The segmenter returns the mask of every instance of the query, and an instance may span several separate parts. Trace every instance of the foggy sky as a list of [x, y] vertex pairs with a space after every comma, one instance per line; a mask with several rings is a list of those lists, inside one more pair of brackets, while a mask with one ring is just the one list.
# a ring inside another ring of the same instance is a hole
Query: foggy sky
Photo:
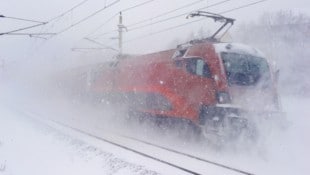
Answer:
[[[72, 62], [76, 60], [89, 59], [92, 57], [103, 57], [107, 51], [96, 51], [84, 53], [76, 52], [72, 52], [70, 48], [79, 47], [101, 47], [83, 39], [85, 37], [95, 29], [121, 10], [141, 3], [148, 0], [121, 0], [117, 4], [99, 13], [88, 20], [49, 40], [38, 39], [25, 36], [0, 36], [0, 59], [11, 60], [24, 60], [39, 59], [43, 62], [48, 59], [50, 62], [68, 60]], [[64, 12], [83, 0], [56, 0], [52, 1], [32, 0], [25, 1], [15, 0], [1, 0], [0, 14], [7, 16], [23, 18], [41, 21], [46, 21]], [[175, 42], [186, 40], [191, 34], [195, 34], [202, 28], [205, 30], [214, 29], [214, 23], [210, 20], [203, 20], [203, 21], [151, 36], [124, 44], [124, 51], [127, 53], [143, 53], [152, 52], [172, 47]], [[295, 12], [301, 12], [310, 15], [310, 0], [304, 0], [286, 1], [280, 0], [270, 0], [242, 9], [227, 13], [224, 15], [237, 19], [235, 29], [241, 22], [255, 20], [264, 12], [283, 10], [291, 10]], [[95, 11], [114, 1], [115, 0], [90, 0], [83, 5], [60, 18], [44, 26], [24, 31], [22, 32], [58, 32], [71, 25]], [[147, 19], [197, 0], [155, 0], [142, 6], [123, 13], [124, 25]], [[126, 41], [174, 26], [195, 20], [194, 18], [187, 20], [184, 16], [165, 22], [134, 31], [124, 32], [124, 41]], [[232, 0], [223, 4], [205, 10], [208, 11], [218, 13], [244, 5], [258, 0]], [[0, 18], [0, 32], [4, 32], [34, 24], [32, 23]], [[155, 21], [191, 11], [220, 1], [222, 0], [202, 0], [198, 4], [191, 6], [154, 20]], [[88, 37], [92, 37], [115, 29], [118, 22], [117, 15], [113, 19], [97, 31]], [[117, 31], [108, 35], [102, 36], [96, 40], [100, 42], [115, 48], [118, 48], [117, 41], [110, 39], [117, 37]], [[152, 22], [151, 20], [144, 24], [148, 24]]]

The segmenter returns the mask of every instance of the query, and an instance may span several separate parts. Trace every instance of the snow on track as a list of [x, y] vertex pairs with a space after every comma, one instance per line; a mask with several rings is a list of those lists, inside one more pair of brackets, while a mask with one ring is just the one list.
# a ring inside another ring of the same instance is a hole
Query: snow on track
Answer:
[[[181, 154], [175, 151], [173, 152], [167, 149], [160, 148], [153, 145], [144, 143], [140, 141], [124, 137], [119, 135], [113, 134], [111, 132], [105, 133], [96, 133], [88, 131], [84, 131], [80, 129], [65, 125], [61, 123], [49, 120], [42, 120], [42, 117], [40, 117], [40, 121], [45, 123], [52, 127], [65, 133], [69, 133], [73, 137], [83, 138], [83, 140], [87, 139], [89, 143], [89, 141], [93, 139], [105, 142], [117, 147], [122, 148], [126, 150], [139, 155], [145, 158], [148, 158], [154, 160], [172, 167], [189, 174], [199, 175], [202, 174], [230, 174], [252, 174], [243, 171], [225, 167], [214, 164], [210, 164], [210, 162], [202, 161], [202, 159], [193, 158], [187, 155]], [[27, 112], [26, 115], [39, 120], [38, 116], [35, 114]], [[159, 165], [160, 167], [163, 165]], [[176, 173], [179, 174], [180, 172]]]
[[[2, 94], [0, 96], [0, 103], [13, 104], [9, 107], [0, 104], [0, 174], [98, 174], [138, 174], [145, 171], [149, 174], [189, 174], [175, 168], [141, 156], [135, 155], [130, 152], [88, 137], [84, 134], [72, 134], [57, 132], [53, 129], [49, 130], [42, 126], [25, 119], [27, 118], [13, 109], [17, 108], [25, 111], [31, 111], [40, 116], [55, 120], [97, 135], [105, 134], [106, 129], [114, 128], [113, 132], [120, 133], [153, 143], [157, 144], [206, 159], [210, 159], [239, 169], [243, 169], [256, 174], [279, 174], [283, 175], [296, 174], [308, 175], [310, 171], [308, 164], [310, 160], [309, 152], [310, 142], [308, 135], [310, 126], [309, 109], [310, 99], [298, 97], [283, 97], [283, 107], [290, 125], [284, 130], [263, 133], [265, 138], [256, 145], [252, 145], [250, 150], [241, 150], [230, 145], [227, 149], [215, 150], [202, 143], [183, 142], [172, 135], [165, 136], [159, 134], [152, 134], [152, 128], [138, 126], [134, 127], [128, 127], [113, 116], [113, 109], [106, 109], [77, 103], [73, 100], [66, 100], [54, 94], [50, 94], [43, 96], [37, 95], [37, 91], [33, 94], [28, 92], [24, 92], [19, 89], [9, 88], [2, 90]], [[124, 167], [120, 161], [135, 168]], [[133, 171], [138, 166], [139, 172]], [[146, 148], [143, 144], [137, 147]], [[187, 165], [187, 162], [180, 162]], [[112, 155], [112, 160], [108, 161]]]
[[25, 115], [19, 112], [7, 110], [8, 109], [1, 106], [0, 111], [1, 115], [0, 120], [0, 174], [32, 174], [30, 175], [41, 174], [113, 174], [117, 175], [121, 174], [148, 175], [155, 175], [160, 173], [151, 170], [144, 166], [139, 165], [123, 159], [117, 156], [110, 151], [99, 149], [96, 147], [79, 139], [71, 137], [52, 128], [25, 117]]

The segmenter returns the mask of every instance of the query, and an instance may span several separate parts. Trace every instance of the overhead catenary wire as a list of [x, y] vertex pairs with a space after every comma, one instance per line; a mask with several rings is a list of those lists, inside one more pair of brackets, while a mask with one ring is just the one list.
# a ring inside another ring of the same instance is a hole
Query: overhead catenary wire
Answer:
[[57, 16], [54, 17], [47, 21], [49, 21], [50, 22], [62, 17], [68, 13], [72, 12], [73, 10], [81, 6], [87, 2], [88, 1], [90, 0], [84, 0], [79, 3], [75, 5], [71, 8]]
[[46, 22], [39, 21], [28, 19], [16, 17], [13, 17], [2, 15], [0, 15], [1, 18], [5, 18], [10, 19], [22, 21], [31, 22], [44, 24], [48, 22]]
[[[81, 6], [90, 0], [84, 0], [80, 2], [69, 9], [65, 11], [59, 15], [56, 16], [48, 20], [48, 23], [54, 22], [54, 23], [59, 20], [67, 14], [71, 12], [77, 8]], [[45, 28], [45, 32], [46, 32], [50, 31], [48, 30], [51, 29], [53, 25], [52, 26], [46, 29]], [[43, 28], [42, 27], [41, 32], [43, 32]]]
[[95, 29], [90, 32], [87, 36], [89, 36], [94, 33], [101, 29], [101, 28], [116, 17], [119, 13], [117, 13], [112, 16], [107, 20]]
[[[2, 15], [0, 15], [0, 18], [4, 18], [16, 20], [28, 22], [38, 23], [39, 24], [32, 25], [25, 27], [20, 28], [5, 32], [0, 33], [0, 37], [2, 35], [25, 35], [27, 34], [17, 33], [13, 33], [16, 32], [23, 31], [29, 29], [44, 25], [48, 23], [49, 22], [45, 22], [33, 20], [22, 18], [17, 17], [13, 17]], [[39, 35], [44, 35], [43, 33]], [[29, 33], [28, 36], [31, 36]]]
[[[132, 31], [143, 28], [156, 24], [168, 21], [176, 18], [181, 17], [188, 14], [189, 13], [194, 11], [192, 10], [190, 11], [188, 11], [188, 12], [177, 15], [164, 19], [148, 24], [133, 28], [128, 30], [128, 31]], [[230, 0], [224, 0], [219, 2], [203, 7], [196, 10], [201, 10], [212, 7], [225, 3], [229, 1], [232, 1]]]
[[131, 7], [129, 7], [125, 9], [121, 10], [121, 12], [125, 12], [133, 9], [144, 5], [154, 1], [156, 0], [149, 0], [144, 2], [143, 2], [139, 4], [135, 5]]
[[[60, 18], [70, 12], [84, 4], [88, 1], [90, 0], [83, 0], [83, 1], [74, 6], [68, 10], [55, 17], [52, 18], [46, 22], [37, 21], [28, 19], [14, 17], [10, 17], [2, 15], [0, 15], [0, 17], [5, 18], [18, 20], [30, 22], [34, 22], [44, 24], [46, 24], [59, 18]], [[22, 34], [13, 34], [13, 32], [29, 29], [34, 27], [41, 26], [39, 25], [33, 25], [35, 26], [30, 26], [28, 27], [15, 30], [7, 32], [1, 33], [0, 34], [1, 35], [5, 35], [3, 34], [9, 35], [7, 34], [14, 35], [24, 35]], [[52, 34], [55, 35], [55, 33]]]
[[30, 38], [37, 38], [47, 40], [47, 38], [45, 37], [34, 35], [29, 35]]
[[11, 34], [12, 33], [25, 30], [32, 28], [38, 27], [39, 26], [47, 24], [45, 23], [39, 23], [41, 24], [32, 25], [30, 26], [17, 29], [6, 32], [0, 33], [0, 36], [3, 35]]
[[88, 50], [93, 50], [91, 51], [96, 50], [109, 50], [109, 48], [99, 48], [93, 47], [91, 48], [71, 48], [71, 51], [75, 51]]
[[141, 39], [157, 34], [165, 32], [171, 30], [182, 27], [186, 25], [187, 25], [198, 22], [203, 20], [205, 19], [201, 19], [193, 21], [178, 25], [163, 29], [164, 30], [158, 30], [160, 31], [153, 32], [149, 34], [144, 35], [137, 37], [136, 38], [125, 41], [123, 42], [126, 43]]
[[27, 35], [31, 36], [38, 35], [54, 35], [57, 33], [7, 33], [7, 35]]
[[[96, 28], [91, 32], [86, 36], [89, 36], [94, 33], [101, 29], [101, 28], [117, 16], [120, 14], [118, 13], [116, 13], [107, 20], [106, 21]], [[127, 8], [120, 10], [120, 12], [124, 12], [137, 8], [152, 2], [156, 0], [149, 0], [144, 2], [143, 2]]]
[[[171, 20], [176, 18], [181, 17], [188, 14], [189, 13], [194, 11], [192, 9], [191, 11], [177, 15], [164, 19], [154, 22], [150, 24], [148, 24], [141, 26], [130, 29], [128, 29], [128, 32], [136, 30], [141, 28], [145, 28], [145, 27], [160, 23]], [[231, 0], [224, 0], [213, 4], [202, 7], [196, 10], [201, 10], [212, 7], [220, 5], [230, 1], [233, 1]], [[96, 36], [98, 37], [103, 36], [117, 31], [119, 30], [113, 30], [106, 32]], [[154, 18], [149, 18], [144, 20], [143, 21], [143, 23], [153, 19]], [[136, 25], [138, 23], [136, 22], [135, 23], [127, 25], [127, 27], [130, 26]], [[160, 15], [163, 16], [164, 16], [164, 13]], [[139, 23], [141, 24], [142, 22], [141, 20]], [[169, 10], [168, 12], [170, 12]], [[165, 13], [167, 13], [166, 11]]]
[[[153, 32], [149, 34], [140, 36], [123, 42], [126, 43], [124, 44], [134, 41], [139, 40], [144, 38], [149, 37], [153, 35], [161, 33], [172, 30], [178, 28], [194, 23], [204, 20], [205, 20], [204, 18], [202, 19], [200, 19], [193, 21], [174, 26], [164, 29], [163, 29], [159, 31]], [[258, 1], [250, 3], [237, 7], [224, 11], [223, 11], [217, 14], [223, 14], [238, 10], [244, 8], [258, 4], [269, 0], [261, 0], [259, 1]]]
[[191, 6], [202, 2], [206, 0], [197, 0], [199, 1], [195, 1], [184, 5], [175, 9], [165, 12], [151, 18], [149, 18], [133, 23], [126, 26], [129, 27], [137, 25], [151, 20], [167, 15], [176, 11], [180, 10], [184, 8], [187, 8]]
[[261, 3], [265, 1], [269, 1], [267, 0], [262, 0], [258, 1], [251, 3], [241, 6], [231, 9], [221, 12], [220, 14], [223, 14], [233, 11], [240, 9], [245, 8], [249, 6], [255, 5], [256, 4]]
[[65, 32], [74, 27], [89, 19], [94, 16], [108, 8], [111, 7], [119, 2], [120, 2], [120, 0], [116, 0], [111, 3], [107, 5], [106, 5], [102, 8], [96, 11], [80, 20], [65, 28], [57, 33], [57, 35], [58, 35]]
[[32, 38], [46, 39], [44, 40], [48, 39], [46, 38], [41, 36], [52, 35], [56, 34], [54, 33], [8, 33], [4, 35], [22, 36], [28, 36]]
[[112, 47], [106, 45], [97, 41], [93, 40], [89, 38], [83, 38], [88, 41], [96, 44], [100, 46], [102, 46], [107, 49], [110, 49], [114, 51], [118, 52], [120, 51]]

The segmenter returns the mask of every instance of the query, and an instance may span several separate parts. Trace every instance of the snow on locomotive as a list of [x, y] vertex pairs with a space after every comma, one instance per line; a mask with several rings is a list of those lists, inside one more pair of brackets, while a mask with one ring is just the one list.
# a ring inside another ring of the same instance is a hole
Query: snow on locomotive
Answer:
[[222, 124], [225, 119], [238, 125], [242, 124], [246, 125], [247, 119], [242, 117], [244, 113], [253, 112], [258, 113], [265, 112], [275, 112], [279, 110], [278, 96], [275, 78], [271, 67], [261, 52], [251, 47], [239, 44], [203, 41], [200, 43], [190, 44], [176, 49], [122, 59], [102, 70], [100, 74], [96, 77], [90, 88], [91, 95], [104, 101], [115, 104], [120, 103], [125, 104], [130, 110], [143, 115], [158, 117], [166, 117], [178, 119], [192, 123], [200, 127], [210, 127], [215, 130], [214, 126], [218, 123]]
[[[102, 102], [112, 103], [127, 106], [129, 111], [135, 114], [163, 118], [167, 118], [192, 124], [198, 128], [204, 133], [219, 132], [228, 125], [230, 127], [237, 127], [237, 130], [247, 127], [249, 113], [272, 113], [280, 111], [279, 107], [277, 87], [277, 73], [272, 68], [262, 53], [256, 49], [242, 44], [232, 43], [224, 43], [214, 39], [216, 34], [209, 38], [200, 40], [194, 40], [181, 45], [174, 49], [138, 56], [121, 57], [116, 62], [104, 64], [94, 69], [89, 69], [85, 81], [84, 92]], [[222, 17], [207, 13], [198, 12], [190, 15], [197, 16], [200, 14], [219, 20], [225, 20], [224, 27], [229, 23], [233, 23], [233, 19]], [[229, 134], [235, 134], [232, 130]]]

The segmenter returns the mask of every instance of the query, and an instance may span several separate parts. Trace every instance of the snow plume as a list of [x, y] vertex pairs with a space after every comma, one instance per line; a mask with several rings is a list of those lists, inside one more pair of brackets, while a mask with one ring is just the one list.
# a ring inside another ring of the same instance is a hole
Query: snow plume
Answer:
[[[119, 107], [116, 109], [110, 106], [105, 106], [97, 103], [93, 103], [92, 98], [86, 94], [87, 90], [87, 83], [92, 80], [86, 78], [88, 72], [95, 69], [89, 69], [90, 65], [100, 65], [103, 56], [110, 57], [110, 55], [101, 55], [101, 58], [97, 55], [88, 56], [88, 61], [77, 57], [66, 58], [56, 61], [52, 59], [41, 57], [21, 61], [11, 62], [5, 66], [5, 71], [1, 76], [0, 115], [1, 130], [0, 139], [0, 173], [9, 174], [88, 174], [157, 174], [156, 172], [150, 171], [144, 167], [136, 164], [131, 161], [127, 162], [127, 157], [120, 158], [108, 149], [99, 150], [91, 144], [83, 142], [81, 138], [72, 138], [63, 133], [48, 129], [39, 123], [32, 121], [24, 112], [34, 113], [37, 117], [57, 121], [72, 126], [89, 128], [93, 130], [110, 130], [122, 132], [124, 126], [123, 119], [117, 117], [114, 111], [121, 111]], [[55, 167], [49, 171], [47, 167]], [[86, 55], [80, 55], [81, 58]]]
[[274, 118], [275, 121], [265, 120], [256, 123], [259, 129], [259, 139], [257, 145], [262, 145], [258, 149], [262, 158], [262, 163], [266, 164], [270, 163], [270, 168], [265, 172], [261, 172], [261, 174], [283, 174], [309, 174], [309, 169], [304, 162], [309, 161], [307, 155], [309, 155], [309, 140], [305, 135], [308, 131], [307, 127], [309, 113], [307, 107], [310, 103], [309, 99], [310, 95], [309, 92], [310, 82], [308, 66], [310, 62], [309, 56], [310, 54], [309, 50], [310, 42], [309, 38], [310, 30], [310, 17], [304, 14], [297, 14], [290, 11], [280, 11], [276, 13], [266, 13], [257, 21], [242, 24], [234, 34], [234, 38], [239, 42], [248, 44], [258, 48], [266, 54], [273, 66], [274, 71], [280, 70], [279, 84], [280, 94], [280, 99], [282, 103], [282, 109], [284, 113], [279, 116], [278, 119]]
[[280, 11], [276, 13], [265, 13], [257, 22], [245, 23], [239, 26], [234, 38], [239, 41], [245, 43], [255, 46], [265, 52], [270, 59], [270, 61], [275, 63], [280, 71], [280, 76], [279, 83], [281, 91], [286, 94], [302, 96], [310, 96], [309, 92], [310, 82], [308, 66], [310, 62], [309, 58], [310, 52], [308, 48], [310, 47], [310, 39], [309, 41], [310, 33], [310, 17], [304, 14], [297, 14], [290, 11]]
[[[280, 69], [280, 85], [283, 104], [283, 111], [287, 113], [270, 121], [267, 116], [249, 116], [258, 120], [253, 120], [258, 128], [258, 139], [253, 142], [247, 142], [247, 137], [242, 138], [240, 142], [225, 142], [221, 145], [212, 147], [208, 141], [180, 139], [178, 131], [185, 132], [184, 127], [174, 132], [168, 129], [174, 125], [165, 126], [161, 129], [152, 121], [142, 120], [134, 121], [128, 120], [126, 110], [127, 106], [113, 105], [96, 94], [92, 94], [88, 92], [100, 92], [101, 88], [111, 88], [111, 82], [105, 80], [104, 76], [111, 76], [103, 73], [104, 68], [115, 65], [111, 55], [83, 54], [61, 58], [47, 59], [43, 56], [18, 62], [8, 62], [5, 66], [1, 75], [1, 92], [0, 99], [4, 106], [13, 106], [13, 110], [32, 111], [45, 118], [52, 119], [76, 127], [104, 133], [108, 131], [131, 135], [137, 138], [162, 145], [203, 158], [242, 169], [246, 169], [255, 174], [309, 174], [310, 170], [308, 165], [310, 141], [305, 133], [309, 133], [309, 112], [308, 108], [310, 100], [299, 96], [309, 96], [309, 78], [307, 77], [310, 73], [307, 68], [309, 61], [309, 17], [288, 12], [280, 12], [276, 14], [266, 14], [259, 22], [242, 25], [236, 35], [239, 41], [257, 47], [269, 56], [271, 62], [275, 61]], [[15, 146], [19, 144], [24, 148], [30, 148], [35, 145], [41, 145], [41, 138], [46, 145], [57, 144], [60, 148], [67, 147], [63, 154], [57, 156], [49, 155], [56, 159], [54, 163], [66, 156], [65, 163], [71, 162], [69, 154], [77, 155], [75, 151], [59, 140], [55, 143], [53, 134], [46, 136], [39, 131], [39, 137], [26, 139], [30, 135], [38, 134], [37, 130], [32, 130], [31, 124], [24, 136], [24, 128], [30, 125], [28, 121], [20, 121], [19, 116], [24, 114], [12, 113], [0, 108], [1, 115], [0, 153], [8, 157], [9, 161], [5, 161], [0, 155], [0, 171], [11, 173], [12, 161], [16, 160], [10, 153], [21, 148], [15, 147], [9, 150], [9, 146]], [[94, 148], [78, 143], [77, 151], [86, 152]], [[98, 74], [103, 76], [99, 86], [92, 86]], [[60, 169], [55, 169], [55, 173], [62, 174], [65, 167], [61, 165]], [[166, 81], [158, 79], [158, 85], [164, 85]], [[286, 116], [287, 122], [281, 125], [283, 117]], [[136, 75], [123, 72], [134, 79]], [[111, 58], [112, 62], [104, 62], [105, 58]], [[16, 139], [17, 144], [10, 143], [12, 138]], [[19, 161], [15, 168], [23, 170], [24, 167], [18, 167]], [[20, 132], [15, 132], [11, 128], [18, 128]], [[30, 172], [35, 168], [25, 167]], [[36, 158], [27, 162], [38, 162]], [[18, 115], [15, 117], [2, 117], [2, 116]], [[22, 153], [31, 158], [31, 154]], [[43, 151], [35, 149], [31, 152]], [[80, 168], [85, 166], [82, 161]], [[112, 162], [116, 166], [123, 166]], [[20, 155], [14, 154], [18, 159]], [[117, 102], [117, 96], [113, 100]], [[5, 155], [3, 150], [8, 151]], [[93, 154], [99, 153], [94, 150]], [[163, 75], [168, 73], [162, 71]], [[145, 64], [140, 62], [135, 64]]]
[[15, 111], [16, 108], [5, 107], [4, 109], [1, 102], [0, 107], [1, 119], [0, 126], [0, 173], [5, 175], [12, 174], [96, 174], [129, 174], [144, 175], [146, 174], [155, 175], [159, 173], [146, 169], [145, 166], [138, 165], [127, 161], [125, 157], [121, 158], [110, 151], [112, 148], [104, 150], [94, 143], [90, 144], [85, 142], [79, 138], [75, 138], [45, 124], [31, 118], [26, 113]]
[[[92, 81], [90, 74], [94, 73], [93, 70], [97, 70], [98, 66], [93, 65], [99, 65], [99, 69], [101, 64], [105, 64], [105, 62], [114, 59], [113, 55], [108, 52], [77, 53], [73, 52], [69, 54], [65, 55], [58, 54], [58, 56], [54, 55], [44, 55], [43, 51], [47, 46], [42, 47], [38, 52], [32, 54], [33, 56], [25, 59], [21, 59], [14, 61], [6, 61], [4, 67], [0, 71], [1, 89], [3, 90], [2, 97], [7, 100], [8, 103], [13, 104], [20, 105], [21, 108], [30, 108], [34, 110], [38, 110], [44, 113], [51, 113], [63, 116], [71, 112], [70, 110], [75, 111], [77, 107], [89, 113], [87, 114], [75, 113], [75, 115], [91, 115], [99, 111], [100, 115], [109, 116], [113, 117], [113, 110], [101, 109], [101, 106], [96, 106], [88, 102], [92, 102], [90, 98], [86, 93], [88, 89], [89, 85]], [[65, 113], [62, 115], [61, 112]]]

